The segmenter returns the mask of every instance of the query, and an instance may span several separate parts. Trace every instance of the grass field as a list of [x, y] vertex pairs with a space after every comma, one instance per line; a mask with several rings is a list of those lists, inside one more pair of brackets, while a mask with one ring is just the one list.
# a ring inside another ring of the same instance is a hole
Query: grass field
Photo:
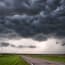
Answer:
[[47, 60], [60, 62], [64, 62], [65, 64], [65, 55], [28, 55], [34, 58], [38, 58]]
[[19, 57], [21, 56], [15, 55], [0, 55], [0, 65], [30, 65], [28, 63], [21, 58]]

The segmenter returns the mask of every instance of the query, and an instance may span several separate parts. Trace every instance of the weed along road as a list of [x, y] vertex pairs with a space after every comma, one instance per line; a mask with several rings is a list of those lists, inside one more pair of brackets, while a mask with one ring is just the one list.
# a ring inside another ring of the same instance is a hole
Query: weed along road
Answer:
[[21, 57], [27, 62], [31, 65], [65, 65], [64, 63], [54, 62], [46, 60], [38, 59], [27, 56], [22, 55]]

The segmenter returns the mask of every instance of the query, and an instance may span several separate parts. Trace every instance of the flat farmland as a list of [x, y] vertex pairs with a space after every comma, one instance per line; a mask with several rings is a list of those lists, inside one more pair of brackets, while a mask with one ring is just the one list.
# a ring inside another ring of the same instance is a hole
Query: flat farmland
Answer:
[[0, 55], [0, 65], [29, 65], [26, 61], [22, 60], [24, 59], [19, 57], [21, 56], [17, 55]]

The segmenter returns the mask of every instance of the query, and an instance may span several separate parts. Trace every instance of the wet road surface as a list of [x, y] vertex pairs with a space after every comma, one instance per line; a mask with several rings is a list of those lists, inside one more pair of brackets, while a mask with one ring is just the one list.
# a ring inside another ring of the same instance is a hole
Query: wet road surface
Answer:
[[34, 58], [27, 56], [21, 56], [23, 59], [31, 65], [65, 65], [64, 63], [53, 62], [51, 61], [39, 59]]

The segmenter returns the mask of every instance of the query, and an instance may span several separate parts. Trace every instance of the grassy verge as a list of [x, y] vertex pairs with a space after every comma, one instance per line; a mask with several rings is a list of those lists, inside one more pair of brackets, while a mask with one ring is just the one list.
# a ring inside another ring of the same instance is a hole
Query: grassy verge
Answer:
[[63, 55], [28, 55], [34, 58], [39, 58], [52, 61], [63, 62], [65, 63], [65, 56]]
[[29, 65], [29, 64], [17, 55], [0, 55], [0, 65]]

